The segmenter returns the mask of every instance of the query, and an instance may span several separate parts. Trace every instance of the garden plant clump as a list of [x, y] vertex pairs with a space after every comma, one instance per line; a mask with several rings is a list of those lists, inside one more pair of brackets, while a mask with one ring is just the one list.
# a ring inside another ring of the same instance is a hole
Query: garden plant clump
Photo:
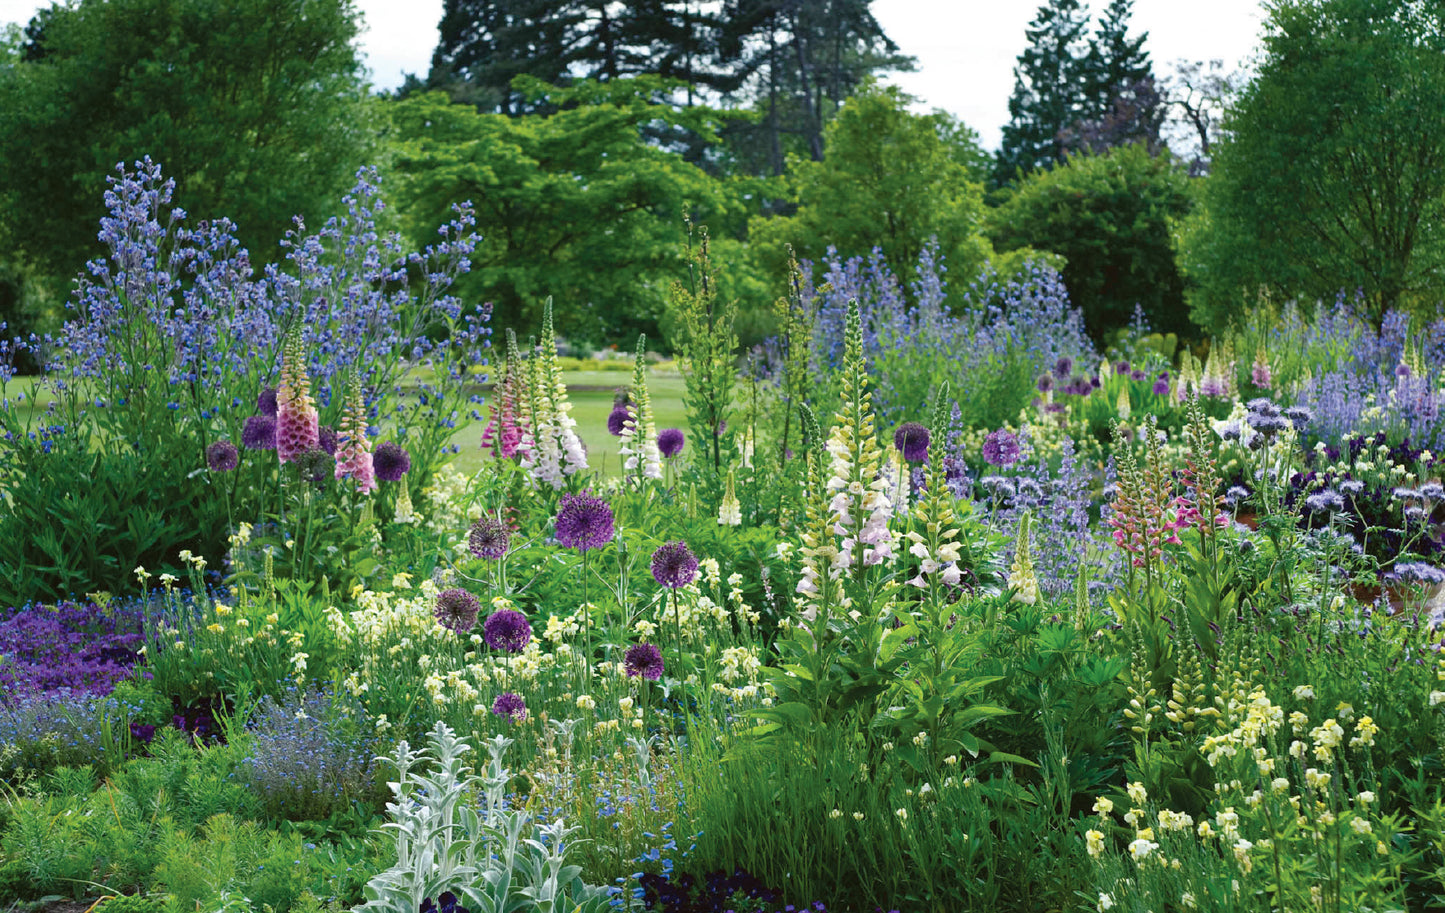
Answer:
[[983, 273], [950, 288], [939, 251], [925, 246], [906, 292], [883, 257], [791, 263], [771, 340], [743, 353], [716, 252], [701, 229], [684, 251], [668, 317], [683, 393], [668, 403], [644, 338], [594, 429], [578, 414], [551, 301], [537, 300], [537, 336], [511, 331], [494, 357], [487, 311], [447, 295], [476, 245], [467, 207], [419, 254], [385, 232], [378, 174], [365, 169], [336, 220], [288, 235], [282, 262], [254, 267], [224, 221], [191, 224], [156, 165], [144, 161], [114, 177], [102, 234], [110, 252], [81, 281], [66, 334], [35, 346], [48, 368], [0, 414], [0, 682], [0, 902], [108, 896], [96, 910], [658, 911], [1429, 910], [1445, 902], [1445, 657], [1444, 347], [1445, 325], [1391, 312], [1377, 330], [1342, 303], [1270, 313], [1197, 347], [1135, 327], [1107, 345], [1089, 335], [1057, 272], [1041, 260], [1005, 279]]

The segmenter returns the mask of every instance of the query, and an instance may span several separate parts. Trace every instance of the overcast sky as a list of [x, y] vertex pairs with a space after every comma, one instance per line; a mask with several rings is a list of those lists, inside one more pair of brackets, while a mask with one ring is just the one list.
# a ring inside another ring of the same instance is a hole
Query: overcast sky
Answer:
[[[944, 108], [978, 131], [984, 146], [996, 149], [1001, 126], [1008, 120], [1007, 103], [1013, 87], [1012, 68], [1025, 43], [1025, 27], [1040, 5], [1034, 0], [874, 0], [873, 10], [887, 34], [918, 61], [917, 72], [897, 75], [892, 81], [920, 99], [924, 108]], [[1207, 3], [1178, 0], [1135, 0], [1134, 29], [1145, 32], [1157, 75], [1167, 75], [1173, 62], [1182, 58], [1201, 60], [1222, 58], [1230, 69], [1245, 66], [1256, 47], [1263, 17], [1260, 0], [1211, 0]], [[367, 21], [361, 42], [377, 88], [394, 88], [400, 84], [403, 72], [426, 74], [442, 8], [441, 0], [354, 0]], [[0, 23], [25, 22], [42, 3], [31, 0], [0, 0]], [[1092, 0], [1092, 7], [1101, 9], [1108, 0]]]

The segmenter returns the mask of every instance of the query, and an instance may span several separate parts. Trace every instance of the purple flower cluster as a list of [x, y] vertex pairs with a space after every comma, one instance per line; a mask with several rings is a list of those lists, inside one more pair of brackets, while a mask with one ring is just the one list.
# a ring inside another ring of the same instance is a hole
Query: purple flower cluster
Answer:
[[698, 560], [686, 543], [679, 541], [666, 543], [655, 550], [651, 560], [651, 572], [658, 585], [676, 589], [686, 586], [695, 579], [699, 564]]
[[350, 807], [353, 800], [371, 789], [374, 747], [363, 723], [364, 711], [338, 695], [313, 690], [299, 695], [293, 691], [282, 700], [265, 696], [250, 720], [249, 752], [238, 766], [237, 775], [261, 799], [269, 812], [295, 820], [318, 819]]
[[989, 465], [1000, 467], [1005, 467], [1013, 464], [1020, 458], [1022, 450], [1018, 435], [1005, 429], [999, 429], [988, 433], [982, 448], [982, 456]]
[[483, 626], [483, 636], [486, 643], [491, 649], [511, 653], [520, 653], [532, 639], [532, 628], [527, 618], [522, 612], [510, 609], [503, 609], [492, 613], [486, 620]]
[[927, 460], [930, 441], [930, 434], [928, 429], [920, 423], [912, 422], [905, 422], [897, 428], [894, 435], [894, 447], [901, 452], [906, 461], [912, 463], [921, 463]]
[[411, 469], [411, 455], [396, 442], [387, 441], [378, 444], [373, 453], [373, 466], [376, 477], [379, 481], [398, 482]]
[[225, 440], [220, 440], [210, 445], [206, 451], [206, 460], [209, 469], [214, 472], [228, 472], [236, 469], [239, 464], [239, 452], [232, 442]]
[[[994, 425], [1014, 418], [1029, 399], [1023, 387], [1047, 374], [1054, 385], [1056, 369], [1094, 361], [1097, 357], [1084, 329], [1081, 312], [1070, 305], [1061, 277], [1048, 267], [1036, 266], [1015, 281], [1004, 283], [986, 274], [965, 289], [949, 292], [936, 245], [929, 245], [921, 252], [909, 297], [877, 249], [867, 258], [841, 259], [831, 249], [819, 268], [806, 263], [802, 293], [804, 304], [813, 312], [815, 372], [840, 365], [848, 300], [858, 300], [863, 329], [865, 354], [877, 383], [873, 403], [884, 420], [903, 418], [925, 401], [942, 365], [954, 390], [969, 392], [965, 405], [974, 420]], [[777, 345], [764, 349], [765, 358], [777, 359]], [[776, 377], [775, 365], [763, 373]]]
[[64, 691], [75, 694], [107, 695], [120, 681], [130, 676], [141, 659], [138, 651], [144, 645], [143, 622], [138, 608], [102, 608], [94, 603], [63, 602], [53, 606], [32, 605], [0, 613], [0, 692], [10, 695]]
[[527, 717], [528, 713], [525, 701], [523, 697], [513, 692], [501, 692], [494, 700], [491, 711], [494, 715], [515, 722], [523, 722]]
[[555, 523], [557, 540], [564, 548], [575, 548], [584, 552], [603, 546], [612, 541], [615, 530], [613, 513], [608, 503], [585, 490], [580, 492], [564, 495], [560, 502]]
[[480, 600], [473, 594], [463, 588], [450, 588], [437, 595], [434, 613], [439, 624], [458, 634], [468, 633], [475, 626], [481, 609]]
[[662, 457], [670, 459], [681, 453], [685, 444], [685, 435], [680, 429], [670, 428], [662, 431], [658, 434], [657, 444]]
[[510, 531], [504, 522], [492, 517], [482, 517], [472, 525], [468, 538], [468, 548], [475, 557], [488, 560], [498, 560], [506, 555], [510, 542]]
[[624, 654], [624, 671], [628, 677], [640, 677], [653, 681], [659, 680], [664, 672], [664, 663], [662, 653], [656, 645], [648, 643], [631, 645]]

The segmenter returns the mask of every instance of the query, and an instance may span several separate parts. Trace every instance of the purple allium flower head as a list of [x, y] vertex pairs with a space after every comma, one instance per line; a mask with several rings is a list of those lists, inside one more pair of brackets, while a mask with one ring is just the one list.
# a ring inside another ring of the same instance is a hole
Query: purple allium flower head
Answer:
[[1131, 367], [1129, 361], [1121, 361], [1115, 364], [1115, 373], [1121, 375], [1127, 375], [1131, 373]]
[[514, 722], [523, 722], [527, 716], [527, 709], [525, 701], [519, 694], [512, 692], [502, 692], [495, 699], [490, 711], [495, 715], [509, 719]]
[[894, 447], [901, 451], [905, 460], [912, 463], [923, 462], [927, 460], [927, 452], [930, 441], [930, 435], [927, 427], [915, 422], [908, 422], [901, 425], [896, 429], [894, 437]]
[[492, 613], [485, 621], [483, 627], [484, 640], [491, 649], [510, 653], [520, 653], [532, 639], [532, 628], [524, 613], [510, 609], [502, 609]]
[[579, 549], [584, 552], [607, 544], [614, 538], [614, 515], [608, 504], [588, 491], [584, 490], [577, 493], [565, 495], [561, 499], [555, 523], [557, 540], [562, 547]]
[[261, 414], [249, 417], [244, 424], [241, 437], [242, 445], [249, 450], [274, 450], [276, 445], [276, 422], [274, 417]]
[[982, 449], [983, 457], [988, 464], [996, 466], [1005, 466], [1010, 465], [1017, 461], [1021, 454], [1021, 446], [1017, 435], [1005, 429], [999, 429], [991, 432], [987, 435]]
[[670, 428], [662, 431], [658, 434], [657, 443], [662, 456], [669, 459], [676, 456], [683, 450], [685, 443], [684, 433], [680, 429]]
[[1073, 359], [1067, 356], [1062, 356], [1056, 362], [1053, 370], [1054, 376], [1060, 380], [1067, 379], [1073, 370]]
[[318, 427], [318, 448], [335, 457], [339, 441], [337, 432], [333, 427], [323, 425]]
[[434, 614], [440, 624], [458, 634], [466, 633], [475, 627], [481, 608], [480, 600], [473, 594], [463, 588], [452, 588], [441, 592], [436, 599]]
[[257, 400], [257, 410], [262, 415], [268, 416], [274, 419], [278, 412], [278, 390], [274, 386], [263, 389], [260, 393]]
[[651, 570], [654, 578], [660, 585], [676, 589], [687, 585], [693, 581], [698, 570], [699, 562], [686, 543], [679, 541], [666, 543], [655, 550], [651, 562]]
[[1040, 376], [1037, 381], [1037, 390], [1042, 393], [1047, 393], [1053, 390], [1054, 386], [1054, 379], [1053, 375], [1049, 373], [1045, 373]]
[[219, 440], [210, 445], [206, 451], [206, 459], [208, 468], [214, 472], [227, 472], [236, 469], [239, 464], [239, 453], [235, 445], [227, 440]]
[[373, 468], [378, 481], [398, 482], [411, 468], [411, 457], [405, 449], [395, 442], [387, 441], [378, 445], [373, 453]]
[[316, 448], [302, 453], [295, 461], [301, 479], [320, 487], [333, 478], [335, 469], [335, 461], [333, 457], [322, 449]]
[[1142, 381], [1148, 379], [1146, 374], [1141, 370], [1135, 369], [1129, 373], [1129, 378], [1134, 381]]
[[621, 436], [625, 429], [625, 424], [631, 416], [630, 410], [626, 404], [619, 404], [614, 406], [607, 419], [608, 432], [614, 436]]
[[1160, 376], [1152, 385], [1151, 391], [1154, 395], [1165, 396], [1169, 394], [1170, 390], [1170, 385], [1167, 376]]
[[662, 677], [664, 670], [663, 656], [659, 648], [651, 643], [635, 644], [627, 649], [624, 659], [624, 669], [628, 677], [640, 676], [651, 681], [657, 681]]
[[494, 517], [482, 517], [473, 524], [469, 533], [468, 542], [469, 549], [475, 557], [491, 560], [497, 560], [505, 556], [510, 543], [510, 532], [504, 523]]

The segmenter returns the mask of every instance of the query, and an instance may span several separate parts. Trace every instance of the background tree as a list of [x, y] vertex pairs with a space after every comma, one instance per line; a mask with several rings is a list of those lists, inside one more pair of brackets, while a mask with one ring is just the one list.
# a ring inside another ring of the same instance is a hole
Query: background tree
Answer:
[[727, 46], [739, 49], [739, 70], [749, 78], [741, 94], [760, 116], [755, 124], [737, 124], [728, 131], [729, 147], [735, 151], [749, 173], [782, 174], [790, 151], [817, 162], [823, 158], [824, 128], [841, 106], [868, 77], [886, 72], [912, 69], [914, 59], [902, 54], [871, 12], [872, 0], [727, 0]]
[[368, 109], [356, 47], [357, 17], [348, 0], [86, 0], [45, 9], [32, 23], [20, 59], [0, 64], [0, 215], [13, 248], [42, 273], [68, 278], [97, 250], [96, 225], [104, 210], [105, 179], [119, 161], [152, 156], [177, 180], [177, 193], [199, 218], [225, 214], [239, 223], [241, 238], [253, 251], [270, 252], [298, 212], [313, 217], [328, 212], [366, 156]]
[[473, 200], [482, 241], [472, 257], [472, 272], [457, 284], [464, 300], [493, 301], [495, 325], [517, 327], [522, 335], [538, 324], [542, 300], [553, 295], [559, 323], [572, 339], [594, 342], [657, 334], [669, 280], [680, 270], [685, 215], [727, 229], [729, 217], [740, 218], [740, 205], [725, 184], [676, 154], [646, 141], [643, 129], [660, 121], [712, 137], [723, 119], [709, 107], [678, 108], [653, 101], [667, 86], [651, 76], [602, 82], [584, 81], [563, 90], [522, 77], [517, 84], [525, 105], [553, 112], [511, 117], [449, 102], [443, 93], [420, 94], [396, 103], [392, 113], [400, 146], [395, 165], [405, 176], [398, 200], [418, 240], [425, 240], [455, 202]]
[[699, 0], [630, 0], [626, 3], [590, 0], [445, 0], [431, 72], [426, 82], [409, 83], [409, 89], [445, 88], [458, 100], [467, 100], [482, 109], [515, 116], [533, 111], [534, 99], [512, 86], [516, 76], [526, 75], [562, 87], [574, 80], [607, 80], [645, 74], [657, 75], [683, 83], [680, 102], [690, 105], [698, 100], [694, 86], [716, 93], [735, 90], [745, 76], [735, 67], [741, 48], [726, 42], [722, 9]]
[[958, 147], [943, 138], [958, 127], [950, 117], [910, 114], [911, 97], [896, 88], [869, 82], [850, 98], [824, 132], [826, 155], [821, 162], [794, 160], [792, 177], [798, 208], [795, 216], [752, 219], [748, 239], [772, 276], [785, 278], [785, 245], [791, 244], [801, 258], [818, 258], [832, 245], [844, 256], [865, 255], [878, 246], [898, 276], [911, 280], [918, 257], [930, 237], [937, 237], [949, 269], [964, 277], [983, 265], [991, 251], [980, 232], [983, 215], [982, 190], [959, 159]]
[[1003, 127], [995, 174], [997, 184], [1009, 184], [1019, 175], [1060, 162], [1068, 151], [1061, 132], [1091, 112], [1086, 108], [1082, 92], [1089, 74], [1084, 62], [1088, 17], [1077, 0], [1048, 0], [1038, 11], [1026, 31], [1028, 42], [1014, 69], [1015, 85], [1009, 104], [1010, 122]]
[[1322, 299], [1359, 290], [1374, 318], [1398, 304], [1434, 305], [1445, 291], [1445, 17], [1445, 6], [1398, 0], [1281, 0], [1271, 5], [1261, 67], [1226, 120], [1224, 140], [1217, 145], [1206, 194], [1207, 210], [1192, 226], [1188, 239], [1189, 271], [1199, 286], [1190, 304], [1197, 320], [1214, 327], [1236, 315], [1261, 292]]
[[1153, 154], [1161, 148], [1159, 134], [1166, 111], [1157, 87], [1148, 53], [1144, 48], [1147, 32], [1131, 38], [1129, 32], [1133, 0], [1111, 0], [1101, 18], [1084, 60], [1084, 103], [1089, 113], [1065, 132], [1071, 148], [1098, 153], [1110, 148], [1140, 142]]
[[1061, 167], [1028, 175], [1001, 206], [988, 212], [988, 235], [999, 250], [1011, 250], [1032, 246], [1067, 258], [1061, 273], [1073, 303], [1082, 310], [1088, 330], [1098, 339], [1129, 323], [1137, 303], [1156, 331], [1186, 333], [1191, 329], [1184, 304], [1184, 284], [1176, 265], [1173, 236], [1176, 223], [1189, 212], [1192, 200], [1188, 177], [1166, 156], [1151, 156], [1143, 144], [1133, 144], [1098, 155], [1073, 155]]
[[1212, 146], [1218, 139], [1225, 110], [1244, 84], [1245, 78], [1239, 71], [1226, 71], [1223, 60], [1215, 59], [1207, 61], [1178, 60], [1164, 85], [1165, 104], [1172, 117], [1166, 117], [1167, 142], [1178, 157], [1188, 163], [1191, 176], [1201, 176], [1208, 173]]
[[1029, 42], [1015, 69], [1015, 90], [1010, 102], [1011, 122], [1005, 126], [994, 179], [1000, 185], [1013, 181], [1018, 174], [1059, 164], [1070, 151], [1098, 152], [1141, 141], [1152, 154], [1163, 148], [1158, 135], [1166, 112], [1144, 46], [1148, 33], [1129, 37], [1133, 0], [1111, 0], [1092, 35], [1087, 35], [1089, 18], [1076, 0], [1050, 0], [1038, 13], [1027, 31]]

